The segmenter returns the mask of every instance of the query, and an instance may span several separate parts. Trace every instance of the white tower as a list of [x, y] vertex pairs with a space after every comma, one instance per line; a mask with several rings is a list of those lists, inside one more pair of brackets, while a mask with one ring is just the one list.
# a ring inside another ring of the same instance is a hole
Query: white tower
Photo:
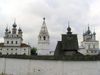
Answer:
[[49, 49], [50, 41], [50, 37], [46, 26], [45, 19], [44, 17], [43, 19], [43, 23], [38, 37], [38, 42], [37, 55], [49, 55]]

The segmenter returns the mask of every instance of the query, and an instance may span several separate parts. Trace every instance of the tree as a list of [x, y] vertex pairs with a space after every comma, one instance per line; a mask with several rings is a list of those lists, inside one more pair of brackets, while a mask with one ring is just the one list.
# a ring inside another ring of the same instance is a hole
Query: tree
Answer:
[[31, 49], [31, 55], [37, 55], [36, 50], [37, 52], [37, 48], [33, 47]]
[[0, 55], [2, 55], [2, 53], [0, 51]]

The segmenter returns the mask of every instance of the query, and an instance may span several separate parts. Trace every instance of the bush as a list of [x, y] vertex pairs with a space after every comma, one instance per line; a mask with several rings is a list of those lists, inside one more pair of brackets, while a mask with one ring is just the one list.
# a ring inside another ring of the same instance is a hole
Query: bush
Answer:
[[0, 55], [2, 55], [2, 53], [0, 51]]
[[37, 55], [36, 50], [37, 52], [37, 48], [33, 47], [31, 49], [31, 55]]
[[22, 54], [25, 55], [26, 55], [26, 53]]

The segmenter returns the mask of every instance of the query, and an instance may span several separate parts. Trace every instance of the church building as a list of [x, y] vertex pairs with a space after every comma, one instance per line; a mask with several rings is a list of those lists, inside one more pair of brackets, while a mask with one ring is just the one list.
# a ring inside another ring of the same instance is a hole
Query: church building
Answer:
[[49, 48], [50, 42], [50, 38], [47, 27], [45, 22], [45, 18], [43, 18], [43, 22], [40, 32], [38, 36], [38, 42], [37, 55], [49, 55]]
[[12, 27], [12, 33], [9, 28], [8, 30], [8, 26], [5, 30], [4, 43], [0, 43], [0, 51], [2, 55], [30, 55], [30, 46], [24, 43], [22, 43], [23, 39], [22, 37], [22, 33], [23, 33], [21, 28], [18, 29], [18, 34], [17, 31], [17, 27], [16, 29], [17, 25], [15, 21], [13, 25], [12, 24], [13, 29]]
[[96, 34], [94, 30], [93, 34], [90, 30], [89, 24], [88, 27], [87, 31], [83, 32], [83, 41], [81, 43], [81, 47], [80, 45], [79, 49], [80, 47], [79, 52], [85, 55], [95, 55], [99, 54], [100, 49], [99, 48], [99, 41], [96, 40]]

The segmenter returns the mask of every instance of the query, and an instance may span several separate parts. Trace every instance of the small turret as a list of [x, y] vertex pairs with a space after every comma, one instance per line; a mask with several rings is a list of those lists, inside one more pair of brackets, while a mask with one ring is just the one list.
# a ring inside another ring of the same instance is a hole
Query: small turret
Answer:
[[14, 24], [12, 25], [14, 29], [15, 28], [17, 27], [16, 20], [14, 20]]
[[8, 37], [8, 27], [6, 27], [5, 32], [5, 37]]
[[88, 25], [88, 31], [87, 32], [89, 36], [91, 32], [90, 30], [89, 23]]
[[22, 30], [19, 26], [18, 33], [18, 37], [22, 37]]
[[83, 41], [85, 41], [85, 34], [83, 30]]
[[72, 34], [71, 29], [69, 25], [69, 21], [68, 23], [68, 25], [67, 32], [68, 30], [67, 34], [70, 35]]
[[11, 26], [13, 26], [12, 30], [12, 34], [16, 34], [16, 32], [17, 28], [16, 30], [17, 25], [15, 21], [14, 20], [14, 24]]
[[8, 32], [8, 27], [6, 27], [5, 31]]
[[93, 34], [93, 39], [96, 40], [96, 36], [95, 29], [93, 33], [92, 36]]

